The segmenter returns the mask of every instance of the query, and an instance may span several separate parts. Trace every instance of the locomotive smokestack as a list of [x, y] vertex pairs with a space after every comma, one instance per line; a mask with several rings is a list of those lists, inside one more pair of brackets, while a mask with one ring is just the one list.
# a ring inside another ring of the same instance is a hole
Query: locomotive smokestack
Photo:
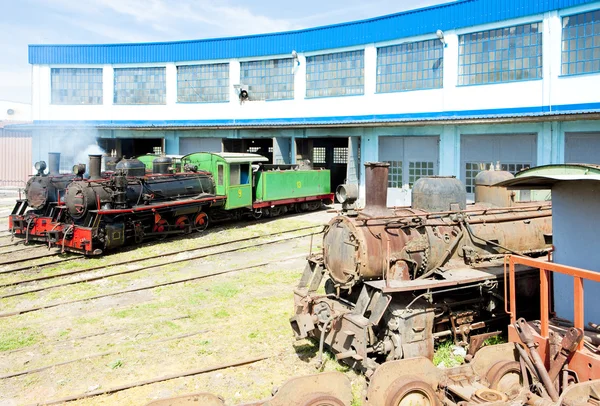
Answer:
[[388, 179], [389, 163], [379, 162], [367, 162], [365, 165], [366, 178], [365, 176], [366, 192], [366, 204], [361, 214], [372, 217], [383, 216], [387, 216], [392, 214], [391, 210], [387, 208], [387, 197]]
[[102, 155], [89, 155], [89, 172], [90, 178], [91, 180], [100, 179], [101, 169]]
[[48, 155], [48, 161], [49, 175], [57, 175], [59, 174], [60, 166], [60, 153], [54, 152], [49, 152]]

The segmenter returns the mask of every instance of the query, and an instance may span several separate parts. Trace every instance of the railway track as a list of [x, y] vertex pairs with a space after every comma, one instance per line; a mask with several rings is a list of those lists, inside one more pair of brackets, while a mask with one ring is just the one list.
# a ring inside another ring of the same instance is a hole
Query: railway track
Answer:
[[[183, 249], [130, 260], [122, 261], [91, 267], [87, 267], [64, 272], [59, 274], [42, 276], [4, 284], [0, 284], [0, 288], [12, 286], [69, 276], [92, 271], [137, 263], [149, 260], [179, 255], [183, 253], [206, 249], [214, 248], [226, 245], [266, 238], [289, 233], [322, 227], [318, 225], [303, 227], [245, 238], [201, 246], [196, 248]], [[75, 258], [68, 258], [37, 265], [38, 269], [47, 265], [51, 265], [76, 259], [80, 257]], [[19, 268], [1, 271], [0, 274], [14, 272], [22, 270], [24, 268]], [[0, 296], [0, 299], [6, 297], [10, 296]], [[14, 294], [16, 296], [24, 293]]]
[[[14, 294], [5, 295], [0, 298], [7, 298], [21, 295], [29, 293], [34, 293], [80, 283], [84, 283], [137, 272], [150, 269], [159, 268], [165, 266], [213, 256], [221, 255], [256, 247], [269, 245], [320, 234], [320, 233], [309, 233], [251, 245], [247, 245], [213, 253], [205, 253], [163, 263], [144, 266], [139, 268], [106, 274], [83, 279], [31, 290]], [[235, 268], [179, 280], [156, 284], [148, 286], [131, 289], [80, 299], [55, 303], [23, 309], [10, 312], [0, 313], [0, 318], [9, 317], [75, 303], [129, 293], [182, 283], [211, 277], [227, 273], [250, 269], [267, 265], [280, 260], [266, 262], [248, 267]], [[299, 230], [289, 230], [291, 231], [275, 233], [273, 234], [280, 234]], [[220, 243], [217, 245], [224, 245], [232, 242]], [[147, 258], [135, 261], [140, 262], [146, 260]], [[87, 269], [79, 272], [87, 272]], [[306, 255], [301, 254], [298, 258]], [[310, 228], [321, 227], [315, 226]], [[290, 257], [292, 259], [297, 257]]]
[[[33, 261], [38, 259], [43, 258], [60, 255], [62, 254], [58, 251], [52, 251], [45, 254], [32, 257], [15, 258], [7, 260], [0, 262], [0, 267], [20, 263]], [[48, 248], [43, 246], [36, 246], [34, 247], [30, 247], [30, 250], [38, 250], [41, 248]], [[29, 249], [19, 250], [19, 252], [28, 251]], [[25, 268], [26, 269], [32, 266], [37, 266], [37, 264], [31, 265]], [[4, 255], [9, 253], [0, 253], [0, 256]], [[6, 270], [0, 272], [0, 274], [5, 273]], [[10, 270], [11, 272], [14, 270]]]

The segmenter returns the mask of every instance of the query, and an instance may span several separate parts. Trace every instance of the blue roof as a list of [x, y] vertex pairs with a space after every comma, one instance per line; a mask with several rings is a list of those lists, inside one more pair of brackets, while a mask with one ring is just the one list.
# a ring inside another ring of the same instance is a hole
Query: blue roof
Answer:
[[446, 30], [462, 28], [547, 12], [593, 2], [598, 0], [459, 0], [454, 2], [358, 21], [294, 31], [246, 36], [173, 42], [80, 45], [29, 45], [29, 64], [92, 64], [147, 63], [208, 60], [290, 54], [292, 50], [306, 52], [367, 44], [432, 33], [439, 29]]

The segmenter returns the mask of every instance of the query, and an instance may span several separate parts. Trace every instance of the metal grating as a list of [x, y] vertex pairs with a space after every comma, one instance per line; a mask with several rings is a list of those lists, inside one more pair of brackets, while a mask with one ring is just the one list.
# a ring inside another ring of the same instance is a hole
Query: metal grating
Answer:
[[324, 147], [314, 147], [312, 152], [313, 162], [313, 163], [320, 164], [325, 164], [326, 162], [326, 148]]

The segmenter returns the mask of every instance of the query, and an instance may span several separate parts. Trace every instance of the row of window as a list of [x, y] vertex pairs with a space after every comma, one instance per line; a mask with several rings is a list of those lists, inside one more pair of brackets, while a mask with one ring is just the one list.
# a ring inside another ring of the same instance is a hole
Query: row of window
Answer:
[[[458, 85], [470, 85], [538, 79], [542, 77], [543, 22], [515, 26], [466, 34], [459, 36], [459, 60]], [[436, 39], [377, 48], [376, 90], [380, 93], [443, 88], [443, 44]], [[349, 95], [362, 95], [364, 91], [364, 50], [352, 51], [306, 57], [306, 98]], [[562, 75], [600, 72], [600, 10], [564, 17], [562, 27]], [[240, 83], [249, 86], [250, 100], [275, 100], [294, 99], [294, 58], [244, 62], [240, 64]], [[229, 101], [229, 63], [177, 67], [177, 102], [208, 103]], [[164, 104], [166, 97], [166, 75], [164, 67], [146, 68], [114, 68], [114, 104]], [[52, 68], [51, 73], [51, 103], [56, 104], [102, 104], [102, 68]]]

